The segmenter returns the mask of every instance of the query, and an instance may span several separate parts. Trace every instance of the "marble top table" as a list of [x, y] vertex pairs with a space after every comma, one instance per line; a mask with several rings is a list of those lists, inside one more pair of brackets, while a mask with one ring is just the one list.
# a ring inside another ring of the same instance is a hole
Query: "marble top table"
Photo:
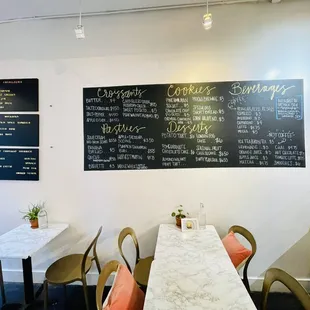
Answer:
[[26, 308], [34, 304], [37, 298], [42, 291], [42, 286], [36, 294], [34, 294], [34, 290], [32, 270], [32, 262], [31, 257], [70, 226], [67, 224], [49, 224], [48, 228], [40, 229], [31, 229], [30, 224], [24, 224], [0, 236], [0, 259], [22, 259], [24, 286], [24, 292]]
[[12, 258], [17, 259], [26, 259], [34, 254], [46, 245], [61, 233], [68, 228], [69, 224], [49, 224], [48, 228], [42, 229], [31, 229], [30, 224], [24, 224], [0, 236], [0, 259], [8, 259]]
[[203, 230], [182, 233], [175, 225], [166, 225], [160, 225], [154, 260], [151, 269], [145, 301], [144, 310], [201, 310], [205, 309], [212, 310], [257, 310], [251, 299], [228, 255], [214, 227], [209, 225]]

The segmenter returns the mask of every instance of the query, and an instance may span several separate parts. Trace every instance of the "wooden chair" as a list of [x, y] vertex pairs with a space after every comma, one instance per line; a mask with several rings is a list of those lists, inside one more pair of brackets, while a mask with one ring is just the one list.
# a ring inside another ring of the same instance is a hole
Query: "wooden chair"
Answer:
[[251, 244], [252, 249], [252, 254], [247, 258], [238, 266], [236, 268], [238, 272], [244, 265], [243, 274], [243, 281], [245, 286], [249, 293], [250, 291], [250, 287], [247, 274], [248, 268], [250, 262], [254, 256], [257, 250], [257, 245], [255, 239], [251, 233], [245, 228], [241, 226], [235, 225], [231, 227], [230, 228], [228, 232], [232, 232], [237, 233], [241, 235]]
[[[96, 250], [97, 242], [102, 230], [101, 226], [96, 236], [89, 246], [84, 254], [75, 254], [69, 255], [59, 259], [50, 266], [47, 270], [45, 274], [44, 289], [44, 309], [47, 310], [48, 304], [48, 284], [61, 285], [66, 285], [77, 281], [81, 281], [83, 285], [86, 308], [88, 310], [90, 310], [88, 298], [87, 284], [86, 279], [86, 275], [91, 268], [93, 260], [95, 261], [99, 274], [101, 271], [101, 269], [99, 261]], [[88, 256], [92, 248], [93, 250], [92, 256]]]
[[114, 260], [105, 265], [102, 270], [99, 277], [96, 289], [96, 302], [97, 310], [102, 310], [102, 303], [103, 305], [102, 298], [103, 294], [106, 283], [108, 279], [112, 272], [116, 272], [117, 271], [120, 264], [118, 261]]
[[131, 268], [127, 260], [124, 255], [122, 248], [122, 245], [125, 238], [129, 235], [130, 235], [133, 240], [136, 250], [136, 257], [135, 266], [133, 274], [134, 278], [138, 284], [140, 286], [145, 289], [147, 286], [150, 271], [151, 265], [155, 257], [151, 256], [146, 258], [140, 258], [140, 253], [138, 241], [135, 233], [133, 229], [129, 227], [127, 227], [122, 230], [119, 235], [118, 241], [118, 245], [120, 253], [126, 264], [128, 269], [132, 272]]
[[282, 283], [298, 298], [305, 310], [310, 310], [310, 296], [301, 284], [294, 278], [283, 270], [276, 268], [271, 268], [266, 272], [263, 284], [262, 297], [261, 306], [261, 310], [266, 310], [267, 304], [268, 295], [270, 290], [271, 285], [276, 281], [278, 281]]

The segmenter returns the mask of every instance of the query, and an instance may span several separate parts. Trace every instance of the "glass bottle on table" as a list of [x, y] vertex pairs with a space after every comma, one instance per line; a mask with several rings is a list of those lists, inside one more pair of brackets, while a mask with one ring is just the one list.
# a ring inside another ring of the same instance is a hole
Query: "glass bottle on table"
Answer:
[[199, 225], [200, 229], [205, 229], [206, 227], [206, 211], [203, 203], [200, 203], [199, 218], [198, 217]]
[[47, 213], [45, 209], [41, 209], [38, 215], [38, 220], [39, 228], [41, 229], [48, 228], [48, 217]]

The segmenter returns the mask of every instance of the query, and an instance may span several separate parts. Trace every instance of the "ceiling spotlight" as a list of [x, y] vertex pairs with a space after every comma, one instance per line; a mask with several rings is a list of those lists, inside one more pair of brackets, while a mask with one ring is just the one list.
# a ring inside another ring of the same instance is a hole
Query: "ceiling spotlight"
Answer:
[[203, 26], [205, 30], [207, 30], [211, 29], [212, 25], [212, 14], [210, 13], [208, 13], [204, 15], [203, 18]]
[[213, 14], [209, 13], [209, 0], [207, 0], [206, 4], [207, 8], [207, 12], [206, 13], [203, 17], [203, 25], [205, 29], [205, 30], [209, 30], [212, 26], [212, 15]]
[[76, 38], [79, 39], [84, 39], [85, 37], [84, 26], [82, 25], [77, 25], [75, 29]]
[[75, 30], [76, 38], [79, 39], [85, 39], [84, 25], [83, 27], [82, 22], [82, 0], [80, 0], [80, 8], [79, 19], [79, 23], [76, 27]]

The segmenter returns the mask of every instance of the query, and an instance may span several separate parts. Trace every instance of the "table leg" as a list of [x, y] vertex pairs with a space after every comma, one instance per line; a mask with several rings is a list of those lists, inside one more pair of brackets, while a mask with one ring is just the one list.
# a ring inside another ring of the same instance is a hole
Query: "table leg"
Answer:
[[[13, 303], [6, 304], [1, 308], [0, 309], [3, 310], [20, 310], [33, 309], [34, 306], [43, 306], [43, 301], [39, 300], [36, 300], [42, 292], [43, 288], [42, 284], [36, 293], [35, 295], [34, 290], [34, 289], [32, 269], [32, 264], [31, 257], [26, 258], [28, 259], [23, 259], [22, 262], [23, 269], [24, 289], [24, 293], [25, 305], [17, 304], [11, 304]], [[1, 260], [0, 263], [0, 283], [1, 281], [1, 276], [2, 278], [1, 269]], [[56, 301], [52, 301], [47, 304], [54, 304], [55, 302]], [[1, 289], [0, 288], [0, 293], [2, 293]]]
[[24, 288], [25, 305], [32, 304], [34, 301], [34, 287], [33, 283], [32, 266], [31, 257], [26, 258], [28, 259], [23, 259], [22, 262], [23, 268]]
[[1, 292], [2, 304], [5, 304], [6, 303], [6, 299], [4, 287], [4, 282], [2, 270], [2, 265], [0, 260], [0, 286]]

